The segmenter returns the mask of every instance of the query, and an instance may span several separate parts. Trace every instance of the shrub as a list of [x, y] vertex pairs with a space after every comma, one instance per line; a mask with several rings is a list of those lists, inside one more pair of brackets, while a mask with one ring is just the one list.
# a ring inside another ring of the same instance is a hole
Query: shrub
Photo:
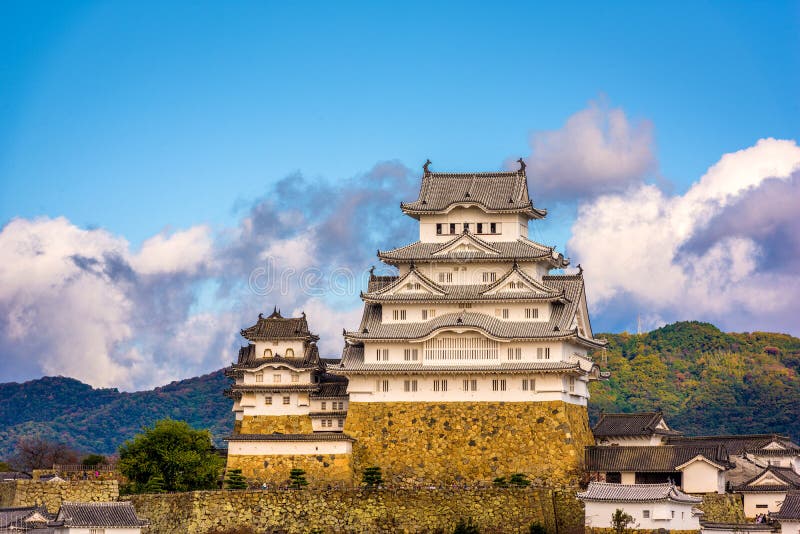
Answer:
[[466, 520], [461, 519], [456, 526], [452, 534], [481, 534], [477, 527], [473, 522], [471, 517]]
[[383, 483], [382, 475], [382, 471], [380, 467], [375, 466], [369, 467], [364, 470], [362, 480], [363, 484], [369, 489], [372, 489], [381, 486]]
[[290, 472], [289, 484], [291, 488], [296, 489], [301, 489], [309, 484], [305, 477], [306, 472], [302, 469], [294, 468]]
[[227, 489], [235, 490], [242, 489], [247, 489], [248, 486], [245, 478], [242, 474], [242, 469], [232, 469], [228, 472], [228, 476], [225, 481]]

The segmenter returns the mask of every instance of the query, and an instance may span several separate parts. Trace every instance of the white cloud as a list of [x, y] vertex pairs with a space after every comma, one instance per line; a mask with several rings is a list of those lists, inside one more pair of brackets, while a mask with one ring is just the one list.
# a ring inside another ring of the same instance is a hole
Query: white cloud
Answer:
[[[800, 283], [789, 267], [797, 257], [784, 258], [782, 263], [765, 263], [765, 248], [772, 233], [785, 231], [785, 225], [796, 224], [794, 216], [769, 217], [770, 204], [763, 202], [758, 205], [771, 224], [769, 231], [757, 227], [748, 232], [733, 224], [731, 214], [742, 212], [741, 206], [760, 198], [775, 198], [764, 191], [776, 180], [788, 187], [795, 182], [793, 174], [800, 169], [800, 149], [795, 142], [764, 138], [752, 147], [725, 155], [683, 195], [669, 196], [650, 185], [641, 185], [625, 194], [603, 195], [580, 206], [568, 247], [585, 267], [590, 303], [600, 314], [604, 309], [628, 307], [633, 315], [638, 311], [655, 314], [668, 320], [701, 319], [716, 321], [721, 327], [738, 328], [792, 327], [789, 318], [800, 301]], [[712, 225], [716, 229], [712, 235], [707, 231]]]
[[656, 164], [652, 124], [647, 121], [631, 122], [622, 109], [591, 102], [587, 108], [572, 115], [560, 130], [535, 132], [530, 139], [532, 154], [527, 158], [529, 178], [537, 195], [549, 198], [564, 199], [586, 198], [603, 193], [623, 191], [629, 186], [640, 182], [643, 177], [655, 169]]
[[187, 230], [175, 232], [171, 235], [164, 233], [159, 234], [148, 239], [144, 242], [139, 253], [131, 257], [131, 264], [139, 274], [157, 274], [183, 272], [190, 273], [195, 273], [201, 268], [208, 265], [211, 260], [213, 249], [213, 242], [211, 238], [209, 228], [205, 226], [195, 226]]

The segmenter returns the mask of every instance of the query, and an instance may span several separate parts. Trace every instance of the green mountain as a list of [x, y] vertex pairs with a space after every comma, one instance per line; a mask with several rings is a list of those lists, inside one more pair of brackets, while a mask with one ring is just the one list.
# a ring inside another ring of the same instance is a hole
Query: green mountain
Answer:
[[49, 440], [63, 442], [82, 452], [115, 453], [119, 445], [159, 419], [167, 417], [186, 421], [195, 428], [210, 429], [219, 447], [224, 445], [222, 438], [231, 432], [233, 425], [232, 402], [221, 394], [230, 383], [221, 370], [210, 374], [175, 382], [149, 391], [122, 393], [115, 389], [95, 389], [74, 379], [62, 377], [47, 377], [23, 383], [0, 383], [0, 459], [9, 457], [13, 452], [17, 441], [22, 437], [39, 435]]
[[678, 322], [642, 335], [620, 334], [599, 334], [609, 341], [607, 349], [594, 352], [595, 361], [613, 374], [608, 381], [592, 384], [589, 416], [595, 422], [600, 412], [625, 412], [662, 410], [669, 425], [690, 435], [759, 433], [785, 433], [800, 441], [800, 339], [788, 335], [758, 332], [748, 333], [724, 333], [711, 324], [696, 322]]
[[[619, 334], [598, 334], [609, 341], [608, 348], [594, 352], [594, 359], [613, 374], [608, 381], [593, 384], [589, 411], [593, 422], [601, 412], [624, 412], [662, 410], [669, 425], [690, 435], [779, 432], [800, 439], [800, 339], [781, 334], [759, 333], [724, 333], [708, 323], [683, 322], [672, 324], [643, 335]], [[177, 382], [149, 391], [122, 393], [114, 389], [97, 389], [70, 378], [48, 377], [23, 383], [0, 384], [0, 459], [10, 456], [18, 439], [37, 434], [54, 441], [64, 442], [82, 452], [114, 453], [120, 444], [157, 420], [166, 417], [188, 421], [193, 427], [210, 429], [219, 446], [233, 427], [232, 402], [221, 394], [230, 383], [220, 370], [210, 374]]]

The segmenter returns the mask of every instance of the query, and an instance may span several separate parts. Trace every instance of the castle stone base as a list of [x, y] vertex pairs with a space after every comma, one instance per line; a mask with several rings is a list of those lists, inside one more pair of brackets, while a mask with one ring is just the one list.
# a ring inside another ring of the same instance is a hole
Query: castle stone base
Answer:
[[348, 486], [353, 484], [350, 454], [324, 454], [322, 455], [228, 455], [227, 462], [227, 469], [242, 469], [242, 474], [251, 481], [265, 482], [273, 486], [281, 486], [286, 484], [289, 479], [289, 471], [295, 468], [304, 469], [310, 487], [325, 487], [330, 484], [342, 484]]
[[284, 415], [282, 416], [244, 416], [242, 420], [237, 422], [236, 434], [270, 434], [274, 433], [293, 434], [308, 434], [312, 433], [312, 428], [311, 419], [305, 415]]
[[434, 403], [430, 402], [350, 403], [344, 431], [353, 438], [353, 464], [355, 480], [359, 482], [364, 468], [374, 466], [382, 467], [384, 480], [398, 484], [479, 482], [491, 482], [494, 478], [519, 472], [527, 474], [531, 480], [550, 486], [575, 485], [581, 474], [585, 446], [593, 444], [586, 407], [557, 401], [531, 403], [472, 402]]

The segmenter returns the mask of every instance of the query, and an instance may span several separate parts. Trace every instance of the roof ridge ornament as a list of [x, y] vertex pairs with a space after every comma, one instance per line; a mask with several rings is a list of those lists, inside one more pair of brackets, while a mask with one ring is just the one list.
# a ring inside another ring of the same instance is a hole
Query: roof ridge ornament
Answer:
[[526, 164], [523, 158], [519, 158], [517, 161], [520, 165], [520, 167], [517, 172], [521, 173], [525, 173], [526, 165]]
[[583, 273], [583, 269], [581, 265], [582, 264], [578, 264], [577, 266], [578, 270], [578, 274], [580, 277]]
[[425, 175], [427, 175], [431, 173], [432, 172], [428, 169], [431, 164], [432, 163], [430, 159], [426, 159], [426, 161], [423, 165], [424, 176]]

